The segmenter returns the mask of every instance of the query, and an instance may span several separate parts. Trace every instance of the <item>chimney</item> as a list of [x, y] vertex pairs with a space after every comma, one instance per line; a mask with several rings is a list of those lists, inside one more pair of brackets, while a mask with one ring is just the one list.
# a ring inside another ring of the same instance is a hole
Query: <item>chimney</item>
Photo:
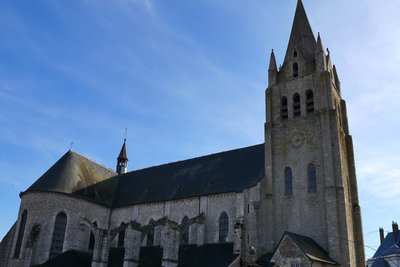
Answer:
[[396, 243], [398, 239], [398, 226], [397, 222], [392, 222], [392, 226], [393, 234], [394, 242]]
[[379, 228], [380, 240], [380, 244], [382, 244], [384, 240], [384, 229], [383, 228]]

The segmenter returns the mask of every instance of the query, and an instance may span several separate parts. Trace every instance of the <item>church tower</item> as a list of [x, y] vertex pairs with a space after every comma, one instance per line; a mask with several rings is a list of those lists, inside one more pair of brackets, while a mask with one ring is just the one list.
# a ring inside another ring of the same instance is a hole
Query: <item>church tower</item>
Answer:
[[298, 0], [292, 29], [285, 57], [282, 66], [278, 69], [276, 63], [275, 55], [272, 50], [268, 72], [268, 87], [266, 91], [265, 156], [265, 169], [266, 175], [262, 188], [261, 226], [268, 229], [265, 233], [260, 232], [260, 248], [272, 252], [286, 231], [312, 238], [324, 249], [329, 252], [329, 256], [343, 266], [365, 266], [361, 219], [356, 180], [352, 140], [348, 126], [345, 101], [341, 97], [341, 89], [335, 66], [331, 62], [329, 51], [325, 54], [320, 35], [315, 39], [301, 0]]

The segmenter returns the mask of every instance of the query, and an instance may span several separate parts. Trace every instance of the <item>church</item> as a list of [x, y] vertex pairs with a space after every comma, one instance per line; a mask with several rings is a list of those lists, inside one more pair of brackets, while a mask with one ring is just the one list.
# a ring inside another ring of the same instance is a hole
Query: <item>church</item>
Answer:
[[302, 2], [298, 0], [286, 53], [282, 64], [278, 68], [273, 50], [270, 56], [265, 102], [264, 142], [256, 145], [128, 172], [127, 142], [124, 142], [117, 160], [116, 170], [109, 169], [72, 150], [68, 151], [36, 181], [20, 195], [21, 201], [17, 220], [0, 244], [0, 266], [15, 267], [41, 266], [144, 267], [162, 266], [167, 267], [200, 267], [279, 266], [284, 267], [365, 266], [362, 226], [352, 141], [347, 120], [346, 104], [341, 95], [340, 81], [329, 51], [325, 52], [320, 35], [314, 36]]

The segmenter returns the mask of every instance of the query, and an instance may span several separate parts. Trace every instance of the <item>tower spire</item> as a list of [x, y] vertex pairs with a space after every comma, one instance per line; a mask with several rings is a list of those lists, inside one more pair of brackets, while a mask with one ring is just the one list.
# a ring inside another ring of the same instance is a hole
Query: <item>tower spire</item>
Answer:
[[309, 62], [314, 60], [314, 56], [316, 45], [316, 41], [309, 22], [302, 2], [301, 0], [298, 0], [293, 23], [286, 54], [285, 57], [285, 63], [290, 59], [292, 55], [294, 50], [298, 52], [302, 58]]
[[119, 175], [127, 172], [127, 168], [128, 160], [126, 149], [126, 133], [125, 135], [124, 142], [119, 154], [119, 155], [117, 158], [117, 162], [116, 171]]
[[327, 70], [326, 56], [325, 55], [323, 47], [321, 38], [319, 33], [318, 32], [317, 43], [315, 52], [316, 70], [318, 72], [322, 72]]
[[270, 60], [268, 72], [268, 77], [269, 85], [275, 84], [277, 81], [277, 68], [275, 56], [273, 49], [272, 49], [270, 57]]

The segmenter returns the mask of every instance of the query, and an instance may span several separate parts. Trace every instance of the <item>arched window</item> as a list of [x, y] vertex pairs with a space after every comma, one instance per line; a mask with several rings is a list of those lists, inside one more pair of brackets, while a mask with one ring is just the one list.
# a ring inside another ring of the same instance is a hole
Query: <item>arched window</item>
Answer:
[[291, 168], [290, 167], [286, 167], [284, 171], [285, 179], [285, 194], [286, 196], [290, 196], [293, 195], [292, 172]]
[[296, 49], [293, 49], [293, 56], [295, 59], [298, 55], [298, 54]]
[[13, 257], [15, 258], [19, 258], [22, 244], [24, 234], [27, 218], [27, 210], [24, 210], [21, 216], [20, 225], [18, 233], [18, 235]]
[[189, 238], [189, 226], [188, 221], [189, 223], [189, 219], [186, 215], [182, 220], [182, 226], [180, 234], [180, 243], [181, 245], [185, 245], [188, 244]]
[[153, 246], [154, 244], [154, 229], [153, 225], [154, 221], [152, 218], [149, 223], [149, 224], [151, 227], [147, 233], [146, 247], [147, 246]]
[[225, 243], [227, 242], [227, 238], [229, 229], [229, 220], [228, 216], [225, 212], [223, 213], [222, 213], [219, 219], [219, 243]]
[[314, 106], [313, 91], [311, 90], [307, 90], [306, 93], [306, 107], [307, 113], [310, 113], [314, 111]]
[[57, 216], [55, 221], [52, 239], [49, 258], [52, 258], [62, 253], [63, 247], [66, 228], [67, 222], [67, 217], [65, 213], [64, 212], [60, 212]]
[[316, 193], [317, 191], [317, 186], [316, 173], [316, 169], [314, 164], [310, 163], [308, 166], [308, 192], [311, 193]]
[[284, 119], [288, 118], [288, 102], [286, 97], [282, 97], [281, 100], [281, 115], [282, 119]]
[[300, 95], [297, 93], [296, 92], [293, 96], [293, 116], [295, 117], [300, 116], [301, 112], [300, 105]]
[[296, 61], [294, 64], [293, 62], [292, 69], [293, 77], [298, 77], [299, 73], [298, 67], [298, 63]]
[[[90, 233], [89, 244], [88, 248], [90, 250], [88, 251], [93, 251], [95, 246], [95, 236], [92, 230]], [[97, 226], [97, 222], [94, 222], [93, 224], [96, 228]]]
[[[124, 247], [125, 234], [125, 230], [127, 229], [123, 229], [123, 230], [119, 232], [118, 236], [118, 240], [117, 245], [119, 247]], [[121, 226], [125, 225], [124, 224], [124, 222], [120, 224], [122, 225]]]

